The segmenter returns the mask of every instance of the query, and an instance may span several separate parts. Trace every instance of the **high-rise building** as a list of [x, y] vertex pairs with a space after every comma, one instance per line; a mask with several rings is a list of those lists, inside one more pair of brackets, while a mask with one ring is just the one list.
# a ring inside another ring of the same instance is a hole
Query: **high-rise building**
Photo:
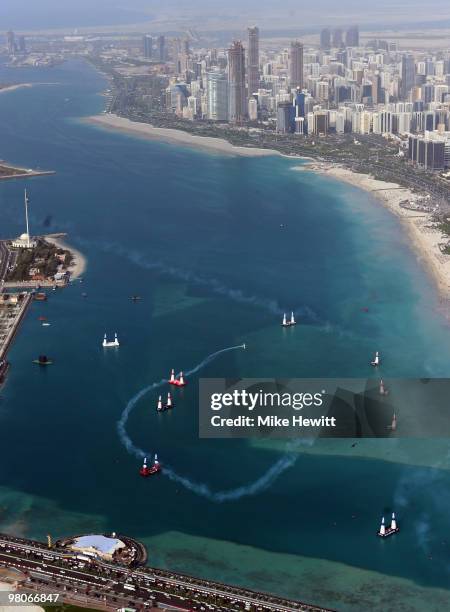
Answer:
[[290, 86], [292, 90], [298, 88], [303, 89], [303, 44], [297, 41], [293, 41], [295, 42], [291, 42], [290, 48], [289, 61], [289, 66]]
[[147, 35], [146, 34], [143, 38], [143, 51], [144, 57], [148, 59], [152, 58], [153, 46], [153, 40], [151, 36]]
[[22, 53], [26, 53], [26, 41], [25, 36], [21, 35], [19, 38], [19, 51]]
[[402, 59], [401, 68], [401, 91], [400, 91], [402, 99], [406, 99], [410, 91], [415, 83], [415, 63], [414, 56], [410, 54], [405, 54]]
[[330, 49], [331, 45], [331, 34], [330, 29], [326, 28], [321, 30], [320, 37], [320, 45], [321, 49], [326, 50]]
[[249, 99], [258, 91], [260, 79], [259, 66], [259, 28], [255, 26], [248, 28], [248, 95]]
[[442, 170], [445, 166], [445, 140], [438, 138], [432, 138], [425, 136], [410, 136], [409, 138], [408, 155], [409, 159], [416, 164], [430, 170]]
[[14, 54], [16, 49], [15, 38], [14, 32], [12, 31], [8, 31], [7, 34], [7, 50], [10, 55]]
[[228, 121], [228, 82], [226, 73], [217, 69], [207, 73], [207, 81], [206, 85], [207, 93], [207, 118], [212, 121]]
[[240, 123], [246, 118], [247, 110], [247, 104], [245, 86], [245, 51], [241, 41], [234, 41], [228, 52], [228, 74], [229, 96], [229, 107], [228, 109], [230, 121], [234, 123]]
[[278, 104], [277, 111], [277, 132], [285, 134], [286, 133], [293, 133], [295, 129], [295, 108], [291, 102], [287, 101], [283, 101]]
[[316, 135], [327, 135], [329, 128], [329, 112], [325, 110], [320, 110], [315, 112], [313, 116], [313, 126], [312, 133]]
[[352, 26], [347, 30], [346, 35], [346, 46], [349, 47], [359, 47], [359, 30], [358, 26], [354, 25], [356, 26]]
[[166, 60], [166, 52], [165, 37], [164, 35], [160, 35], [157, 39], [158, 59], [162, 62]]
[[334, 29], [332, 35], [332, 46], [335, 48], [339, 48], [344, 45], [343, 44], [343, 33], [341, 29]]

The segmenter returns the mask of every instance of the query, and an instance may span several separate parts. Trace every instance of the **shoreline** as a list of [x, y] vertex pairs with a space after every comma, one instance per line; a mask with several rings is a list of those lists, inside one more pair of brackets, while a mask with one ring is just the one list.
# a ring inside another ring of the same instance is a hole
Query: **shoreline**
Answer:
[[420, 263], [424, 264], [426, 269], [431, 275], [442, 297], [446, 299], [450, 298], [450, 255], [442, 254], [438, 245], [443, 242], [442, 233], [439, 229], [435, 228], [431, 213], [411, 210], [400, 207], [400, 202], [407, 200], [416, 201], [418, 196], [412, 190], [394, 183], [385, 182], [374, 178], [369, 174], [356, 173], [339, 165], [326, 165], [320, 162], [313, 162], [296, 170], [311, 170], [315, 172], [349, 184], [355, 187], [362, 189], [371, 195], [398, 218], [405, 229]]
[[68, 268], [70, 275], [70, 281], [78, 279], [84, 274], [87, 267], [87, 259], [80, 251], [68, 244], [65, 239], [67, 234], [61, 234], [50, 234], [42, 236], [43, 239], [52, 244], [60, 248], [67, 250], [71, 253], [74, 262]]
[[90, 116], [82, 119], [83, 122], [109, 129], [115, 130], [161, 142], [183, 144], [194, 148], [218, 152], [218, 153], [249, 157], [263, 157], [275, 155], [292, 159], [307, 159], [302, 157], [287, 156], [273, 149], [265, 149], [253, 147], [246, 147], [236, 146], [224, 139], [215, 137], [195, 135], [185, 131], [172, 128], [165, 128], [155, 127], [150, 124], [131, 121], [131, 120], [114, 114], [106, 113], [105, 114]]
[[0, 87], [0, 94], [3, 93], [9, 92], [22, 88], [30, 88], [34, 85], [31, 83], [22, 83], [18, 84], [15, 84], [7, 85], [4, 87]]
[[113, 114], [106, 113], [85, 118], [84, 121], [97, 126], [167, 143], [179, 143], [196, 148], [232, 155], [252, 157], [261, 157], [277, 155], [292, 160], [306, 161], [305, 165], [294, 168], [300, 171], [308, 170], [346, 183], [370, 193], [376, 200], [399, 218], [409, 237], [419, 260], [431, 275], [442, 297], [450, 299], [450, 255], [442, 254], [438, 246], [442, 241], [442, 233], [438, 229], [430, 227], [433, 221], [430, 213], [405, 209], [400, 207], [400, 202], [406, 200], [416, 200], [417, 196], [412, 190], [394, 183], [385, 182], [374, 178], [369, 174], [356, 173], [338, 164], [327, 164], [304, 156], [288, 156], [272, 149], [262, 149], [254, 147], [236, 147], [224, 139], [194, 135], [183, 131], [170, 128], [158, 128], [148, 124], [136, 122]]

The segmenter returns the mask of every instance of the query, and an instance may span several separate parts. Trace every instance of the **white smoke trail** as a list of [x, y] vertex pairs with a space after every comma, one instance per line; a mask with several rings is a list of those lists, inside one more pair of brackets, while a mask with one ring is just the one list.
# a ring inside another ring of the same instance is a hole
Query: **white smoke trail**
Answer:
[[[192, 272], [185, 270], [157, 261], [148, 261], [144, 255], [137, 251], [126, 249], [119, 245], [107, 242], [97, 243], [96, 246], [107, 252], [112, 252], [126, 258], [133, 263], [141, 268], [161, 273], [174, 279], [194, 284], [200, 287], [205, 287], [217, 295], [225, 297], [242, 304], [252, 305], [260, 308], [274, 315], [280, 316], [285, 312], [291, 311], [293, 307], [284, 307], [275, 300], [268, 298], [263, 298], [252, 295], [247, 295], [240, 289], [229, 288], [217, 279], [213, 278], [204, 277]], [[305, 305], [294, 308], [294, 313], [305, 320], [318, 324], [323, 323], [318, 316], [311, 308]]]
[[[165, 465], [162, 473], [189, 490], [214, 502], [234, 501], [246, 496], [251, 496], [266, 489], [286, 470], [294, 465], [298, 456], [292, 452], [287, 452], [260, 477], [252, 482], [230, 490], [213, 492], [205, 483], [197, 483], [186, 477], [178, 474], [170, 467]], [[154, 383], [142, 389], [129, 400], [117, 424], [117, 428], [120, 440], [130, 454], [134, 455], [139, 459], [152, 454], [135, 445], [126, 431], [126, 424], [131, 412], [142, 397], [148, 393], [168, 383], [167, 378]], [[244, 345], [237, 345], [220, 350], [209, 355], [201, 362], [189, 370], [185, 372], [186, 377], [194, 374], [222, 354], [230, 351], [244, 348]]]
[[256, 480], [252, 482], [230, 490], [214, 492], [206, 485], [202, 483], [197, 483], [187, 478], [176, 474], [168, 465], [164, 469], [164, 473], [172, 480], [184, 486], [195, 493], [215, 502], [221, 503], [227, 501], [235, 501], [245, 496], [251, 496], [264, 490], [270, 487], [275, 480], [286, 470], [294, 465], [298, 457], [297, 455], [290, 453], [282, 456], [278, 460], [271, 468]]

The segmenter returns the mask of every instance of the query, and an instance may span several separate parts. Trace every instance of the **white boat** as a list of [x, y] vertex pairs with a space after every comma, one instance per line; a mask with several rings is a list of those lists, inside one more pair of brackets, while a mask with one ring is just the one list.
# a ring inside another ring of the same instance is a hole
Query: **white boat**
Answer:
[[105, 332], [102, 344], [102, 346], [106, 348], [111, 347], [117, 347], [120, 345], [118, 340], [117, 333], [115, 333], [114, 339], [113, 341], [109, 341], [108, 342], [106, 333]]
[[282, 323], [281, 325], [284, 327], [288, 327], [296, 325], [295, 317], [293, 312], [291, 312], [291, 316], [289, 321], [288, 322], [286, 313], [284, 313]]
[[379, 366], [381, 362], [380, 356], [378, 350], [375, 354], [374, 360], [372, 362], [371, 360], [371, 365], [375, 367]]

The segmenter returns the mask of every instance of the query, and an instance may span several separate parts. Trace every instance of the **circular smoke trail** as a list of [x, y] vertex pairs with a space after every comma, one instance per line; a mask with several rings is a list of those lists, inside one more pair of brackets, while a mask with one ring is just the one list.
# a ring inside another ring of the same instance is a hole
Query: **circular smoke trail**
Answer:
[[[254, 481], [230, 490], [220, 491], [212, 491], [207, 484], [196, 482], [184, 476], [177, 474], [173, 468], [165, 465], [163, 473], [171, 479], [189, 490], [214, 502], [235, 501], [245, 496], [251, 496], [266, 489], [286, 470], [294, 465], [298, 457], [297, 453], [289, 452], [279, 458], [267, 471]], [[125, 407], [117, 424], [117, 428], [120, 440], [129, 453], [141, 459], [151, 454], [136, 446], [126, 431], [126, 425], [131, 412], [143, 396], [150, 392], [159, 388], [168, 383], [168, 379], [162, 379], [158, 382], [155, 382], [143, 388], [130, 399]], [[244, 345], [237, 345], [214, 352], [194, 367], [184, 373], [187, 376], [193, 375], [222, 354], [231, 351], [245, 348]]]

